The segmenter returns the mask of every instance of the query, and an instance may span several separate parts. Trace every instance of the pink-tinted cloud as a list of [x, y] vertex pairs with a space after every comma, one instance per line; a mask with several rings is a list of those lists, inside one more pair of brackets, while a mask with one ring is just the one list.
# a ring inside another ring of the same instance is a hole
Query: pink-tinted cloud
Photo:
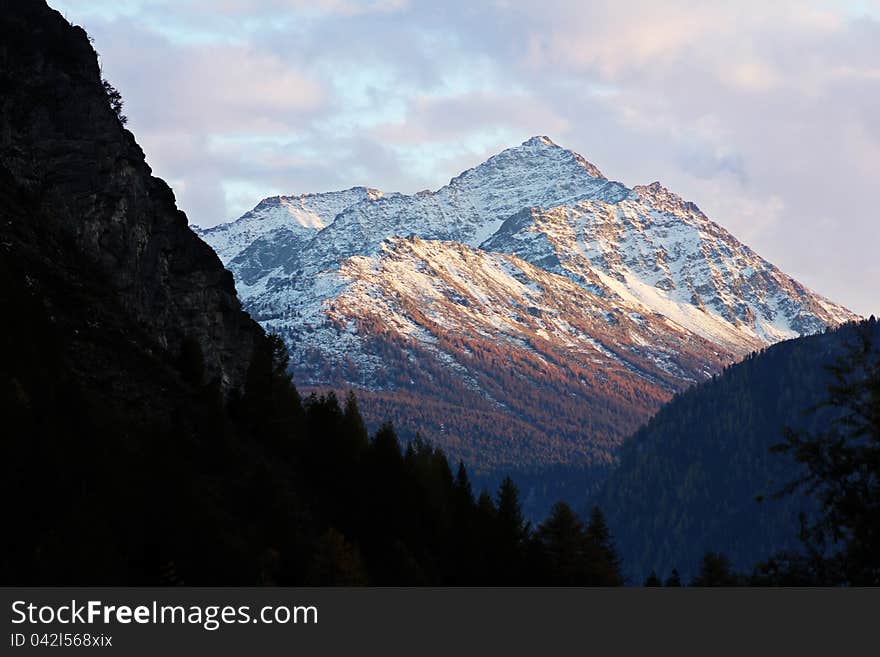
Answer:
[[121, 22], [115, 29], [108, 30], [100, 45], [108, 55], [105, 59], [105, 71], [116, 79], [127, 100], [130, 110], [148, 131], [169, 130], [203, 134], [227, 133], [246, 134], [276, 134], [296, 129], [326, 102], [327, 94], [320, 81], [310, 76], [307, 71], [290, 66], [276, 54], [259, 50], [248, 44], [226, 43], [178, 44], [149, 31], [140, 31]]

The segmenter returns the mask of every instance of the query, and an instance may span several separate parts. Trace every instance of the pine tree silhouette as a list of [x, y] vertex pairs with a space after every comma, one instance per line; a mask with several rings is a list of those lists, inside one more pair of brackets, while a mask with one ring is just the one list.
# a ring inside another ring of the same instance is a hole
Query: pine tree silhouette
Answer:
[[654, 570], [652, 570], [649, 575], [644, 582], [643, 586], [648, 587], [658, 587], [662, 586], [662, 582]]
[[591, 510], [590, 519], [586, 531], [586, 535], [593, 554], [592, 559], [594, 566], [594, 585], [615, 586], [624, 584], [621, 569], [621, 562], [603, 514], [597, 505]]
[[678, 570], [674, 567], [671, 572], [669, 577], [665, 580], [664, 585], [666, 587], [681, 587], [682, 585], [681, 579]]

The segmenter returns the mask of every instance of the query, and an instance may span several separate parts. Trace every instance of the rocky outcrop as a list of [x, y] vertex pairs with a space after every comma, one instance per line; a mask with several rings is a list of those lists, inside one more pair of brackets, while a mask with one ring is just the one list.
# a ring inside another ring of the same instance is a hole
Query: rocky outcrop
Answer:
[[141, 149], [111, 107], [103, 86], [97, 57], [84, 30], [70, 24], [42, 1], [1, 0], [0, 7], [0, 207], [2, 211], [2, 250], [20, 262], [16, 270], [29, 278], [29, 287], [39, 290], [45, 304], [60, 303], [55, 297], [61, 288], [88, 290], [79, 308], [53, 320], [67, 323], [73, 343], [84, 320], [95, 333], [111, 327], [100, 325], [100, 316], [124, 331], [141, 335], [149, 349], [176, 358], [185, 339], [197, 340], [204, 355], [206, 379], [217, 380], [226, 391], [240, 387], [259, 328], [240, 308], [232, 277], [212, 250], [189, 229], [185, 214], [177, 208], [172, 190], [161, 180], [152, 176]]

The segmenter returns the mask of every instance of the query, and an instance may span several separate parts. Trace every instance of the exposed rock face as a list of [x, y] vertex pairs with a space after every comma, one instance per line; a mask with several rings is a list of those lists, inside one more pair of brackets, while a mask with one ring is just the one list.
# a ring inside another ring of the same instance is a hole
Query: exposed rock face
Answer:
[[[192, 233], [167, 184], [152, 176], [142, 151], [111, 108], [102, 85], [97, 59], [85, 31], [70, 24], [42, 1], [1, 0], [0, 9], [0, 206], [3, 210], [2, 233], [3, 258], [13, 253], [35, 289], [40, 289], [46, 303], [56, 303], [47, 279], [86, 291], [95, 307], [111, 305], [123, 315], [107, 321], [127, 322], [125, 330], [137, 330], [172, 358], [179, 353], [185, 336], [197, 340], [204, 354], [206, 377], [219, 380], [226, 391], [241, 385], [258, 327], [240, 308], [232, 277], [211, 249]], [[101, 312], [82, 306], [55, 321], [71, 321], [71, 327], [88, 319], [98, 333]]]

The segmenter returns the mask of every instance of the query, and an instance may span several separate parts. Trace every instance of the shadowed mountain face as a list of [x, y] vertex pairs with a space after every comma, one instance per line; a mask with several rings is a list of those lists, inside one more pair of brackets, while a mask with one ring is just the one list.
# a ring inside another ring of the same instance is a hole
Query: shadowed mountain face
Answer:
[[[110, 108], [95, 55], [82, 28], [74, 28], [42, 2], [3, 2], [0, 50], [0, 205], [3, 209], [2, 246], [4, 263], [34, 295], [43, 296], [54, 323], [74, 322], [83, 337], [113, 330], [103, 312], [74, 308], [70, 294], [89, 295], [88, 304], [111, 309], [152, 342], [157, 353], [178, 354], [185, 337], [196, 341], [203, 352], [207, 376], [228, 390], [241, 384], [258, 327], [241, 311], [232, 280], [210, 248], [193, 235], [167, 184], [151, 176], [142, 151]], [[82, 344], [69, 344], [66, 355], [72, 359], [93, 357], [79, 352]], [[53, 285], [74, 288], [55, 299]], [[88, 369], [86, 361], [76, 366]]]
[[418, 432], [483, 474], [578, 463], [605, 467], [613, 461], [613, 449], [673, 395], [753, 351], [783, 339], [814, 333], [854, 318], [854, 314], [811, 291], [757, 255], [700, 211], [658, 183], [630, 188], [606, 178], [596, 166], [545, 137], [534, 137], [459, 175], [443, 188], [410, 196], [365, 188], [267, 199], [236, 222], [198, 231], [235, 275], [244, 305], [266, 329], [280, 334], [289, 346], [294, 377], [303, 386], [358, 388], [365, 414], [375, 424], [389, 417], [411, 437]]
[[[87, 35], [41, 1], [0, 1], [0, 301], [4, 309], [0, 332], [0, 405], [4, 424], [1, 456], [5, 535], [0, 571], [3, 583], [159, 583], [163, 567], [170, 576], [176, 568], [204, 581], [256, 581], [253, 571], [262, 542], [242, 547], [239, 537], [253, 528], [228, 502], [246, 494], [253, 459], [233, 445], [222, 399], [242, 390], [255, 345], [264, 339], [262, 329], [241, 310], [232, 279], [210, 248], [193, 235], [167, 184], [151, 176], [140, 148], [111, 109]], [[206, 557], [211, 543], [217, 546], [216, 557]]]

